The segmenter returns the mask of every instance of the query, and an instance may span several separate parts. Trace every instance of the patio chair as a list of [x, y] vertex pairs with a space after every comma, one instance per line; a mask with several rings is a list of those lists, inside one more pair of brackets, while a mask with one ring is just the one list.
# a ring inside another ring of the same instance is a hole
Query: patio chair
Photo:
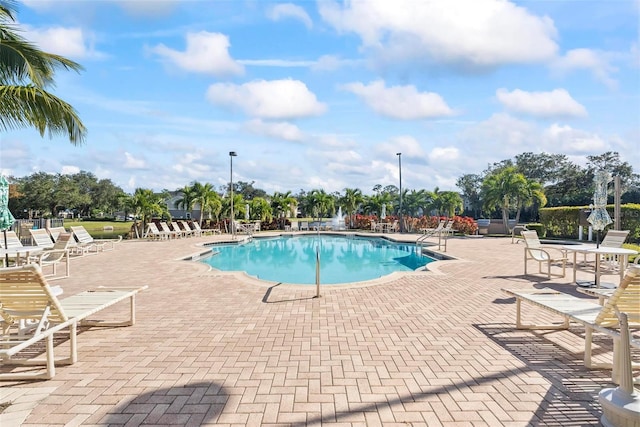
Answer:
[[54, 242], [46, 229], [30, 229], [29, 232], [31, 235], [31, 239], [35, 246], [40, 246], [46, 249], [50, 249], [54, 246]]
[[122, 240], [122, 236], [119, 236], [119, 239], [94, 239], [83, 226], [71, 226], [70, 228], [78, 243], [73, 249], [83, 255], [92, 251], [96, 253], [100, 251], [111, 250], [115, 248], [115, 244]]
[[58, 236], [62, 233], [66, 233], [67, 231], [65, 228], [60, 226], [61, 227], [51, 227], [47, 229], [48, 233], [50, 234], [51, 238], [54, 242], [58, 239]]
[[310, 230], [309, 226], [309, 222], [307, 221], [301, 221], [297, 224], [299, 224], [299, 230], [302, 231], [308, 231]]
[[24, 247], [20, 239], [17, 235], [15, 231], [11, 230], [6, 230], [6, 246], [5, 243], [5, 238], [4, 240], [5, 235], [0, 234], [0, 246], [7, 249]]
[[[562, 275], [555, 274], [559, 277], [565, 277], [567, 257], [565, 252], [558, 248], [550, 246], [543, 246], [538, 237], [537, 231], [532, 230], [530, 231], [522, 231], [521, 235], [523, 236], [526, 247], [524, 249], [524, 274], [527, 275], [527, 264], [529, 260], [532, 260], [538, 262], [539, 270], [539, 274], [546, 274], [549, 279], [552, 277], [551, 268], [553, 266], [561, 265], [562, 269]], [[547, 268], [546, 273], [543, 273], [542, 268], [544, 264]]]
[[187, 222], [183, 220], [176, 221], [181, 227], [182, 225], [182, 229], [196, 237], [201, 237], [202, 235], [202, 230], [195, 229], [190, 226]]
[[148, 239], [153, 240], [164, 240], [170, 238], [173, 232], [169, 231], [159, 230], [157, 225], [153, 222], [148, 222], [146, 232], [144, 236]]
[[159, 222], [160, 230], [162, 232], [169, 238], [177, 238], [182, 237], [185, 235], [182, 231], [174, 229], [171, 229], [167, 223], [165, 222]]
[[[519, 290], [501, 289], [506, 293], [516, 298], [516, 329], [568, 329], [571, 321], [580, 324], [586, 328], [585, 341], [584, 363], [587, 368], [612, 368], [614, 381], [617, 377], [618, 371], [619, 339], [620, 335], [619, 326], [619, 320], [615, 312], [616, 309], [628, 315], [630, 328], [640, 328], [640, 266], [633, 264], [629, 268], [617, 288], [610, 295], [603, 306], [594, 300], [581, 298], [550, 289], [532, 290]], [[592, 334], [594, 330], [612, 337], [614, 341], [613, 363], [595, 365], [591, 359]], [[562, 324], [541, 325], [537, 324], [523, 324], [521, 317], [521, 302], [529, 303], [544, 310], [562, 316], [563, 320]], [[631, 345], [640, 348], [640, 340], [631, 340]]]
[[182, 237], [190, 237], [194, 235], [193, 231], [190, 229], [187, 230], [180, 227], [178, 223], [173, 221], [169, 221], [168, 223], [173, 231], [180, 233]]
[[222, 232], [218, 229], [216, 229], [208, 228], [202, 229], [197, 221], [193, 221], [192, 224], [193, 228], [198, 231], [203, 235], [205, 235], [220, 234]]
[[[0, 343], [0, 365], [35, 366], [44, 365], [46, 370], [32, 370], [0, 373], [0, 380], [51, 379], [55, 374], [56, 363], [74, 364], [77, 360], [77, 325], [117, 327], [133, 325], [135, 321], [135, 295], [148, 287], [144, 286], [133, 288], [96, 288], [62, 299], [58, 299], [55, 287], [51, 287], [36, 263], [23, 266], [0, 269], [0, 315], [2, 327], [2, 335]], [[117, 322], [97, 322], [87, 318], [117, 303], [129, 299], [130, 307], [128, 319]], [[68, 328], [69, 340], [69, 357], [55, 360], [54, 355], [54, 335]], [[28, 357], [35, 351], [27, 350], [45, 340], [45, 359]], [[15, 357], [25, 350], [23, 357]]]
[[[52, 273], [49, 275], [45, 275], [45, 277], [52, 276], [48, 279], [70, 277], [70, 252], [69, 245], [72, 237], [71, 233], [64, 233], [59, 235], [58, 239], [52, 248], [46, 249], [42, 252], [28, 257], [28, 262], [38, 264], [42, 270], [46, 266], [52, 266]], [[57, 264], [65, 261], [65, 275], [57, 277]]]

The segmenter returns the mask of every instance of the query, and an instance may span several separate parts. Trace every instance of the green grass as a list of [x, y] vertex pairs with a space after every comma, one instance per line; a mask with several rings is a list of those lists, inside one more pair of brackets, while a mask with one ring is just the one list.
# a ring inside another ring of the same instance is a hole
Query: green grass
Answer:
[[[634, 250], [640, 252], [640, 245], [634, 244], [623, 244], [623, 248]], [[636, 255], [633, 255], [629, 257], [629, 262], [634, 262], [636, 258], [640, 256], [640, 254]]]
[[[96, 239], [109, 238], [115, 238], [119, 235], [127, 236], [131, 229], [133, 221], [76, 221], [64, 220], [64, 226], [67, 230], [71, 226], [83, 226], [92, 237]], [[105, 226], [113, 227], [113, 232], [104, 231]]]

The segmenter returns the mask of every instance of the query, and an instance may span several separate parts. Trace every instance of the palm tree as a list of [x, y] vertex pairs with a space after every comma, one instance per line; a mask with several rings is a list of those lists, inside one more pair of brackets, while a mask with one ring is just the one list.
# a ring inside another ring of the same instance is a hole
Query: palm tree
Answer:
[[255, 197], [249, 202], [250, 206], [250, 210], [252, 217], [258, 218], [262, 221], [270, 222], [273, 217], [272, 213], [272, 209], [269, 203], [265, 198], [259, 197]]
[[511, 234], [511, 230], [508, 223], [510, 210], [517, 210], [517, 218], [519, 218], [519, 212], [524, 203], [532, 203], [542, 190], [537, 185], [528, 181], [522, 173], [517, 172], [516, 168], [512, 166], [508, 166], [494, 171], [485, 178], [482, 185], [482, 193], [483, 205], [485, 209], [492, 210], [497, 207], [501, 210], [506, 232]]
[[[277, 216], [280, 222], [284, 222], [284, 218], [288, 212], [292, 215], [290, 216], [295, 216], [297, 208], [298, 202], [296, 198], [292, 195], [291, 190], [285, 193], [275, 192], [271, 198], [271, 204], [272, 210]], [[281, 228], [284, 228], [284, 224], [280, 223]]]
[[201, 227], [205, 214], [213, 215], [217, 217], [220, 213], [222, 209], [222, 202], [219, 194], [215, 190], [212, 184], [208, 183], [202, 184], [196, 181], [192, 187], [193, 195], [196, 202], [200, 205], [201, 213], [199, 223]]
[[61, 134], [67, 136], [74, 146], [85, 141], [86, 129], [75, 109], [68, 103], [48, 92], [45, 88], [54, 86], [54, 76], [56, 69], [62, 68], [68, 70], [79, 71], [83, 69], [79, 64], [60, 56], [44, 52], [17, 34], [13, 25], [16, 23], [14, 1], [0, 0], [0, 128], [5, 130], [32, 127], [37, 129], [42, 137], [47, 131], [50, 137]]
[[333, 215], [335, 205], [335, 201], [332, 195], [328, 194], [322, 189], [313, 189], [309, 194], [311, 201], [313, 214], [317, 219], [320, 225], [323, 215]]
[[179, 209], [184, 209], [185, 211], [189, 211], [192, 215], [193, 208], [196, 201], [196, 193], [193, 187], [188, 185], [179, 190], [182, 194], [182, 198], [175, 201], [175, 207]]
[[141, 218], [141, 226], [139, 230], [136, 223], [135, 229], [137, 238], [143, 236], [146, 225], [153, 216], [169, 216], [169, 214], [166, 203], [166, 199], [164, 195], [156, 193], [149, 189], [137, 188], [134, 193], [131, 201], [131, 205], [134, 210], [136, 217]]
[[461, 196], [457, 192], [451, 191], [445, 191], [439, 193], [438, 197], [440, 208], [448, 217], [454, 217], [456, 209], [462, 211], [464, 205]]
[[341, 202], [350, 218], [350, 228], [353, 228], [353, 217], [360, 206], [363, 203], [364, 199], [362, 192], [358, 189], [346, 188], [344, 189], [345, 193], [341, 200]]

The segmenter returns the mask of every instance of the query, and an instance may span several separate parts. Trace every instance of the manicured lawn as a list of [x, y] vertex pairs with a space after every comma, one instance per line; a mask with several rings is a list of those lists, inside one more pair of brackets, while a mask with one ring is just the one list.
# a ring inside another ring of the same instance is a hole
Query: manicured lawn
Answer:
[[[133, 221], [78, 221], [64, 220], [64, 226], [67, 230], [71, 226], [76, 226], [81, 225], [88, 231], [91, 236], [97, 239], [104, 238], [114, 238], [120, 235], [126, 236], [130, 232]], [[104, 226], [109, 227], [113, 227], [113, 232], [104, 231]]]

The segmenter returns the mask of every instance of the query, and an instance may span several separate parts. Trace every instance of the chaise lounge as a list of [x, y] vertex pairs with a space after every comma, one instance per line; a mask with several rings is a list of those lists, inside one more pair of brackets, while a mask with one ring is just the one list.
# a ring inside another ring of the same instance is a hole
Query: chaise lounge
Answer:
[[[62, 299], [57, 297], [63, 290], [59, 287], [51, 287], [43, 275], [39, 265], [29, 264], [24, 266], [0, 269], [0, 323], [2, 330], [0, 345], [0, 367], [4, 367], [0, 373], [0, 380], [50, 379], [54, 376], [56, 363], [74, 364], [77, 360], [77, 325], [117, 327], [133, 325], [135, 321], [135, 295], [148, 287], [144, 286], [136, 288], [96, 288]], [[87, 318], [117, 303], [129, 299], [130, 311], [129, 318], [120, 322], [95, 322]], [[54, 335], [67, 329], [69, 334], [69, 357], [55, 360], [54, 355]], [[45, 358], [14, 357], [24, 351], [28, 355], [38, 350], [35, 345], [45, 340]], [[6, 372], [4, 365], [32, 366], [45, 365], [45, 370], [30, 370], [15, 372]]]

